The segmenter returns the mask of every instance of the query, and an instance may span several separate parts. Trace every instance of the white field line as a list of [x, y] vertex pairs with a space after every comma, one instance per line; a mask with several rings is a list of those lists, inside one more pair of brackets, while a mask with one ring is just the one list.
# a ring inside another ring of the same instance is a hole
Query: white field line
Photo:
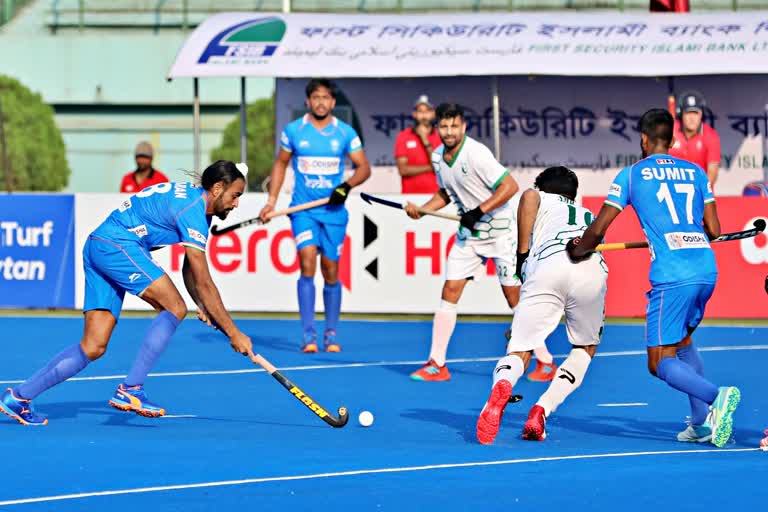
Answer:
[[709, 454], [721, 454], [759, 451], [759, 448], [741, 448], [739, 449], [710, 449], [612, 453], [519, 459], [427, 465], [370, 469], [298, 475], [257, 478], [159, 486], [113, 490], [98, 491], [82, 493], [35, 497], [0, 501], [0, 506], [6, 506], [35, 503], [60, 501], [109, 496], [136, 494], [181, 490], [244, 485], [260, 483], [346, 477], [363, 475], [425, 471], [444, 469], [507, 465], [542, 462], [563, 461], [668, 455]]
[[[424, 359], [405, 361], [388, 361], [353, 363], [346, 363], [319, 365], [311, 365], [280, 367], [280, 371], [298, 371], [355, 368], [418, 365], [424, 365]], [[265, 372], [260, 368], [248, 368], [250, 369], [227, 370], [193, 371], [150, 373], [148, 377], [173, 377], [219, 375], [232, 375]], [[768, 345], [735, 345], [729, 346], [698, 347], [699, 352], [722, 351], [768, 350]], [[632, 351], [597, 352], [594, 357], [616, 357], [646, 355], [646, 350], [630, 350]], [[77, 377], [69, 378], [67, 382], [111, 380], [123, 380], [127, 375], [102, 375], [100, 376]], [[448, 359], [447, 363], [457, 364], [464, 363], [497, 361], [500, 356], [492, 357]], [[0, 380], [0, 385], [19, 384], [24, 380]], [[560, 354], [553, 357], [563, 360], [568, 354]]]

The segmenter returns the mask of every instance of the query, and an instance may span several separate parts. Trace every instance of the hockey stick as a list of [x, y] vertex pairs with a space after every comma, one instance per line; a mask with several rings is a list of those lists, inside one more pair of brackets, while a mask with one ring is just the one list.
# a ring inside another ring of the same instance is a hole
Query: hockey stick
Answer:
[[[405, 210], [405, 205], [401, 203], [380, 198], [371, 195], [363, 192], [360, 197], [369, 204], [377, 203], [397, 209]], [[429, 210], [427, 210], [417, 207], [420, 214], [433, 216], [449, 220], [460, 221], [461, 217], [455, 215]]]
[[[313, 208], [327, 204], [329, 202], [329, 198], [324, 198], [291, 207], [281, 210], [272, 211], [267, 214], [267, 218], [270, 219]], [[219, 235], [247, 226], [254, 224], [264, 224], [258, 216], [223, 228], [216, 226], [211, 226], [211, 234], [215, 236]]]
[[[720, 242], [737, 240], [755, 237], [766, 229], [766, 221], [763, 219], [758, 219], [753, 222], [753, 228], [747, 230], [724, 234], [715, 239], [710, 242]], [[595, 252], [602, 252], [616, 250], [643, 248], [648, 248], [648, 241], [641, 242], [625, 242], [600, 244], [595, 248]]]
[[347, 424], [349, 417], [347, 408], [343, 406], [339, 407], [338, 412], [338, 417], [334, 416], [316, 402], [300, 388], [287, 378], [275, 367], [261, 355], [257, 354], [251, 356], [252, 361], [260, 366], [273, 377], [297, 399], [321, 419], [334, 428], [342, 428]]

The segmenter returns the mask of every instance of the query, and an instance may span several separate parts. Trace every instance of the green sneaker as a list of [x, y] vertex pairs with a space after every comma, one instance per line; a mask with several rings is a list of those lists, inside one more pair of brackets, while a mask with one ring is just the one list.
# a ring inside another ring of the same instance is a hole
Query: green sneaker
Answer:
[[733, 424], [733, 415], [738, 405], [741, 398], [740, 390], [736, 387], [731, 386], [727, 387], [720, 387], [718, 394], [711, 407], [712, 412], [711, 417], [712, 437], [711, 442], [718, 447], [722, 447], [727, 443], [731, 436]]

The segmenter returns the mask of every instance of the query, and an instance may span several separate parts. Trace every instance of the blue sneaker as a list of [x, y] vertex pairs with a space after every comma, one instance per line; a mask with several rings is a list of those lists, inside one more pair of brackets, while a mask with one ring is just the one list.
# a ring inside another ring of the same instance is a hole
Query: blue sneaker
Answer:
[[139, 415], [152, 418], [164, 416], [166, 412], [165, 409], [148, 401], [142, 385], [136, 386], [127, 386], [120, 384], [115, 393], [108, 403], [113, 407], [123, 411], [134, 412]]
[[326, 330], [324, 334], [324, 348], [326, 352], [333, 353], [337, 353], [342, 351], [340, 344], [336, 340], [336, 332], [333, 330]]
[[39, 426], [47, 425], [48, 421], [47, 418], [37, 415], [34, 411], [31, 404], [31, 400], [23, 399], [15, 396], [12, 389], [9, 387], [0, 400], [0, 411], [24, 425]]
[[731, 386], [729, 387], [720, 387], [718, 394], [711, 407], [711, 419], [712, 437], [711, 442], [718, 447], [722, 447], [727, 443], [731, 436], [733, 424], [733, 415], [740, 401], [740, 390], [736, 387]]
[[303, 336], [303, 340], [301, 348], [302, 352], [307, 353], [318, 353], [317, 336], [314, 330], [309, 331], [305, 331]]

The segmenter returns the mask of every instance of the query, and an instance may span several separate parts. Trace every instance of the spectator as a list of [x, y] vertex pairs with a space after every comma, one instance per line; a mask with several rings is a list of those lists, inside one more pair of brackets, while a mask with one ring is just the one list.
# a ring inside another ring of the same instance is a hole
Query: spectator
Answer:
[[134, 171], [128, 173], [123, 177], [121, 185], [120, 192], [125, 193], [134, 193], [156, 184], [168, 182], [168, 178], [161, 172], [152, 166], [153, 154], [153, 147], [148, 141], [143, 141], [138, 143], [135, 149], [135, 159], [137, 167]]
[[402, 178], [402, 193], [413, 193], [434, 194], [439, 189], [431, 160], [433, 150], [441, 145], [440, 137], [434, 127], [435, 111], [427, 95], [422, 95], [416, 100], [412, 115], [416, 124], [411, 128], [406, 128], [399, 133], [395, 142], [395, 156], [398, 170]]
[[714, 188], [718, 175], [721, 155], [719, 134], [712, 127], [703, 121], [703, 114], [706, 104], [704, 97], [696, 91], [683, 92], [677, 99], [675, 110], [676, 120], [674, 130], [674, 143], [670, 150], [670, 155], [696, 163], [706, 171], [710, 184]]

